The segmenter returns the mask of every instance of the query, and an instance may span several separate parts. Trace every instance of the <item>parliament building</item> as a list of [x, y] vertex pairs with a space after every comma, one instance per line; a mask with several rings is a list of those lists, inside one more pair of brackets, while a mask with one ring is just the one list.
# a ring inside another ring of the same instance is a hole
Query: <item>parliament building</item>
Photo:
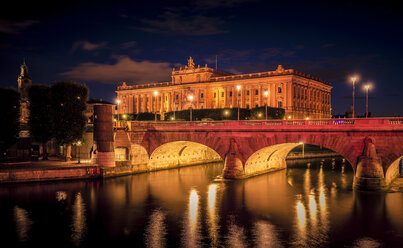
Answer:
[[171, 81], [147, 84], [133, 85], [123, 82], [117, 89], [118, 114], [136, 114], [146, 112], [157, 113], [162, 115], [167, 112], [185, 110], [190, 108], [197, 109], [236, 108], [252, 108], [265, 106], [283, 108], [287, 119], [312, 119], [331, 118], [331, 87], [330, 83], [313, 76], [299, 72], [293, 69], [285, 69], [280, 65], [273, 71], [244, 74], [234, 74], [210, 68], [207, 64], [203, 67], [195, 66], [193, 59], [190, 56], [187, 66], [172, 70]]

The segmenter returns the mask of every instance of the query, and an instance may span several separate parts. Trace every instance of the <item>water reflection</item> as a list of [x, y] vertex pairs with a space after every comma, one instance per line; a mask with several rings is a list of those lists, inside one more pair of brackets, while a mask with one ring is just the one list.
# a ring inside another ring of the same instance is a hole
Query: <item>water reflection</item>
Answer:
[[160, 210], [155, 210], [151, 215], [147, 230], [145, 235], [146, 237], [146, 242], [145, 242], [147, 247], [159, 248], [160, 247], [165, 247], [166, 241], [165, 237], [166, 233], [165, 218], [165, 214]]
[[182, 242], [184, 247], [200, 247], [200, 226], [198, 218], [199, 212], [198, 214], [199, 204], [199, 196], [196, 190], [195, 189], [191, 189], [189, 197], [188, 210], [188, 214], [184, 224], [184, 229], [183, 238]]
[[76, 194], [75, 199], [73, 206], [73, 222], [71, 227], [72, 231], [72, 235], [71, 238], [73, 243], [78, 246], [82, 240], [86, 227], [86, 226], [85, 205], [82, 197], [80, 192]]
[[31, 228], [32, 223], [33, 223], [31, 219], [29, 218], [28, 213], [26, 210], [21, 208], [17, 206], [15, 206], [13, 210], [14, 214], [14, 220], [15, 222], [17, 235], [20, 242], [24, 242], [28, 240], [29, 235], [28, 234]]
[[257, 221], [254, 225], [253, 232], [255, 247], [264, 248], [268, 247], [275, 248], [279, 248], [283, 247], [280, 240], [279, 240], [277, 231], [276, 230], [275, 226], [265, 221]]
[[234, 217], [235, 216], [229, 216], [230, 221], [228, 229], [228, 233], [226, 237], [226, 243], [227, 243], [226, 247], [230, 247], [239, 248], [247, 247], [246, 238], [245, 232], [243, 228], [235, 224]]
[[219, 229], [218, 220], [219, 220], [218, 216], [216, 212], [216, 205], [217, 189], [218, 185], [216, 184], [210, 184], [208, 190], [208, 226], [209, 234], [211, 241], [210, 247], [218, 247], [218, 233]]
[[367, 246], [396, 247], [403, 247], [403, 211], [403, 196], [402, 192], [394, 193], [362, 192], [352, 190], [353, 173], [350, 165], [335, 160], [334, 170], [331, 159], [315, 161], [303, 162], [295, 162], [297, 167], [244, 180], [216, 182], [212, 179], [221, 174], [223, 165], [198, 166], [111, 179], [102, 181], [36, 184], [0, 185], [0, 232], [5, 243], [10, 243], [10, 247], [24, 246], [23, 242], [33, 247], [40, 246], [47, 242], [46, 246], [62, 243], [71, 244], [81, 247], [95, 247], [113, 243], [117, 247], [127, 246], [138, 247], [304, 247], [363, 247]]

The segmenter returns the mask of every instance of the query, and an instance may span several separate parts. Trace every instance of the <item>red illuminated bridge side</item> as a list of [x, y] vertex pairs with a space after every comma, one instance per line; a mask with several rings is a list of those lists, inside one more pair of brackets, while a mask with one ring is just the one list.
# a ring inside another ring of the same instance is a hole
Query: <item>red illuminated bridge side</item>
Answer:
[[175, 168], [192, 164], [219, 161], [225, 161], [224, 177], [230, 179], [244, 178], [276, 170], [282, 169], [286, 167], [285, 159], [288, 153], [302, 142], [308, 144], [324, 147], [336, 152], [349, 161], [353, 168], [355, 175], [354, 184], [356, 188], [369, 189], [385, 188], [399, 173], [399, 162], [403, 155], [403, 118], [370, 118], [365, 119], [276, 120], [268, 121], [225, 121], [203, 122], [135, 122], [119, 123], [121, 128], [117, 128], [115, 135], [115, 148], [126, 148], [129, 153], [130, 163], [139, 166], [146, 166], [149, 171], [161, 169]]

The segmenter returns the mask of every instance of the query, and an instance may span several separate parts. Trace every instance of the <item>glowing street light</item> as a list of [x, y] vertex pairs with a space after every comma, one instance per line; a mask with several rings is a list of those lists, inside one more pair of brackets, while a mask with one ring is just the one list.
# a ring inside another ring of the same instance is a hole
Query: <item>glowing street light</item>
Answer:
[[77, 141], [78, 151], [78, 164], [80, 164], [80, 153], [81, 141], [79, 141], [81, 140]]
[[266, 121], [268, 118], [268, 114], [267, 110], [268, 104], [268, 96], [269, 92], [266, 90], [264, 93], [264, 94], [266, 98], [265, 109], [266, 113], [265, 111], [266, 117]]
[[355, 118], [355, 84], [358, 79], [356, 76], [355, 76], [351, 77], [351, 78], [353, 85], [353, 91], [352, 95], [353, 99], [353, 109], [352, 118]]
[[228, 121], [229, 112], [230, 111], [226, 110], [224, 111], [224, 115]]
[[240, 113], [239, 98], [239, 92], [241, 88], [241, 86], [239, 85], [236, 86], [237, 90], [237, 98], [238, 112], [238, 122], [240, 118]]
[[190, 102], [190, 121], [192, 121], [192, 107], [193, 95], [190, 95], [188, 98], [188, 99]]
[[364, 87], [366, 91], [366, 118], [368, 118], [368, 97], [369, 89], [371, 88], [370, 84], [366, 84]]
[[262, 113], [258, 113], [259, 120], [262, 116]]
[[300, 141], [299, 144], [302, 145], [302, 155], [304, 159], [304, 143]]
[[155, 122], [157, 122], [157, 99], [158, 91], [154, 91], [155, 103]]

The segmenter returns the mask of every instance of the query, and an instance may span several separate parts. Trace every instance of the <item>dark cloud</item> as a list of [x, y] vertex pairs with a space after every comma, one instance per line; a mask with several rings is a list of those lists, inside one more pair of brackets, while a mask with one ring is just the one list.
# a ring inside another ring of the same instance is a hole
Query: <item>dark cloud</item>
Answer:
[[5, 20], [0, 20], [0, 33], [11, 34], [20, 34], [20, 32], [29, 27], [35, 24], [39, 23], [39, 21], [35, 20], [23, 20], [19, 21]]
[[217, 17], [212, 17], [201, 15], [195, 15], [185, 16], [178, 12], [167, 11], [156, 19], [147, 19], [145, 18], [140, 21], [146, 26], [142, 27], [137, 27], [137, 29], [147, 32], [167, 34], [178, 35], [186, 35], [195, 36], [212, 35], [225, 33], [228, 31], [222, 28], [225, 21]]
[[75, 51], [79, 49], [86, 51], [93, 51], [101, 49], [106, 48], [108, 43], [107, 42], [103, 42], [96, 44], [98, 43], [92, 43], [88, 41], [78, 41], [74, 43], [72, 47], [72, 51]]
[[88, 62], [80, 64], [68, 71], [61, 73], [61, 76], [74, 80], [107, 83], [118, 83], [123, 81], [131, 83], [141, 83], [161, 81], [169, 80], [171, 69], [171, 64], [166, 62], [136, 61], [126, 56], [120, 56], [116, 58], [116, 63], [108, 64]]

